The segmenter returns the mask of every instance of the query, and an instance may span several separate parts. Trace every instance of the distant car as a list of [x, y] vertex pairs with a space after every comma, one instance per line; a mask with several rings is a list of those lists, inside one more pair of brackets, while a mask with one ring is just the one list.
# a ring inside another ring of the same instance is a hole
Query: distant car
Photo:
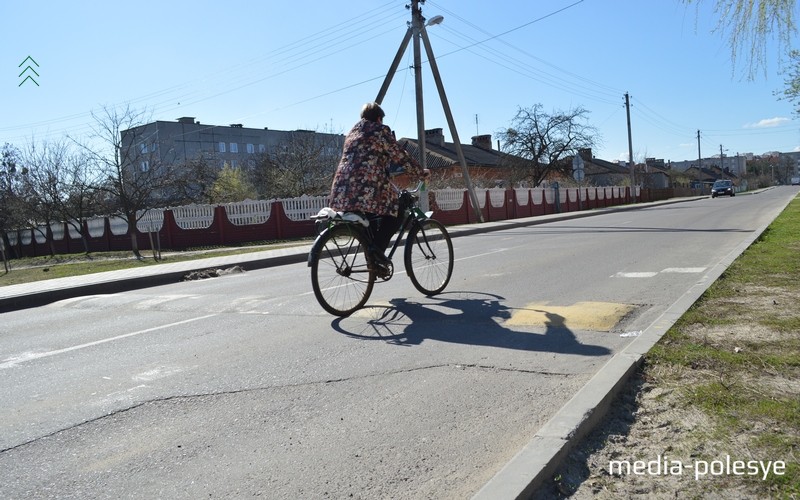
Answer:
[[791, 184], [794, 185], [800, 185], [800, 177], [792, 177], [791, 180]]
[[727, 195], [732, 197], [735, 196], [734, 188], [733, 184], [731, 180], [718, 180], [714, 182], [711, 191], [711, 195], [713, 199], [718, 196]]

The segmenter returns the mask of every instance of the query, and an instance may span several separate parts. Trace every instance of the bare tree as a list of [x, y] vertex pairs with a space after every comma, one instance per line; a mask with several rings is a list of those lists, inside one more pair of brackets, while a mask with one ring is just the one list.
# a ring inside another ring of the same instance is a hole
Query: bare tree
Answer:
[[213, 187], [219, 177], [220, 171], [219, 164], [220, 160], [212, 154], [208, 155], [201, 153], [200, 155], [186, 161], [179, 167], [174, 170], [179, 173], [175, 183], [175, 204], [206, 203], [211, 202], [211, 195]]
[[[718, 17], [716, 31], [722, 32], [727, 38], [734, 66], [739, 58], [745, 58], [745, 73], [748, 79], [753, 80], [761, 69], [766, 76], [768, 54], [768, 41], [774, 37], [777, 41], [779, 53], [791, 46], [791, 39], [796, 30], [794, 19], [794, 10], [797, 4], [796, 0], [713, 0], [715, 13]], [[681, 0], [687, 5], [693, 3], [699, 6], [704, 0]]]
[[154, 146], [155, 138], [148, 136], [144, 126], [146, 113], [127, 106], [121, 109], [106, 107], [99, 114], [91, 113], [95, 123], [92, 128], [91, 143], [82, 143], [83, 149], [94, 166], [101, 174], [102, 181], [97, 188], [105, 193], [107, 201], [111, 203], [110, 212], [118, 214], [126, 221], [131, 239], [131, 248], [135, 256], [142, 258], [139, 252], [136, 230], [137, 220], [157, 204], [168, 205], [180, 190], [176, 188], [177, 180], [173, 168], [161, 164], [158, 153]]
[[8, 231], [19, 229], [27, 218], [21, 192], [21, 178], [27, 173], [27, 169], [20, 166], [20, 152], [13, 146], [6, 142], [0, 152], [0, 232], [2, 255], [6, 272], [8, 272], [8, 268], [6, 250], [9, 246]]
[[563, 159], [576, 153], [580, 149], [593, 147], [599, 141], [599, 134], [596, 128], [584, 123], [589, 112], [581, 107], [565, 111], [555, 111], [551, 114], [544, 112], [541, 103], [528, 108], [519, 108], [511, 126], [498, 134], [504, 144], [503, 149], [508, 154], [504, 162], [512, 171], [512, 185], [524, 181], [535, 188], [552, 173], [557, 172], [568, 174]]
[[29, 173], [25, 177], [25, 184], [30, 195], [28, 201], [30, 212], [36, 216], [36, 229], [42, 232], [41, 225], [53, 222], [65, 222], [80, 234], [85, 252], [89, 251], [84, 221], [97, 207], [96, 193], [99, 180], [96, 171], [91, 168], [91, 164], [81, 152], [76, 151], [72, 143], [65, 140], [51, 142], [45, 141], [37, 142], [31, 141], [23, 152], [24, 161]]
[[22, 181], [25, 195], [24, 200], [29, 218], [26, 225], [43, 236], [50, 244], [50, 254], [54, 256], [55, 252], [52, 239], [49, 234], [50, 223], [60, 218], [58, 208], [61, 203], [62, 189], [62, 183], [61, 179], [67, 152], [66, 144], [62, 142], [51, 143], [47, 141], [37, 142], [32, 140], [26, 146], [22, 153], [22, 160], [28, 170]]
[[20, 211], [17, 205], [19, 200], [21, 187], [20, 186], [22, 175], [27, 174], [27, 169], [21, 167], [20, 160], [20, 153], [16, 147], [6, 143], [0, 152], [0, 227], [3, 231], [3, 237], [7, 236], [5, 231], [17, 229], [20, 222]]
[[272, 151], [264, 153], [257, 161], [252, 174], [252, 182], [261, 198], [293, 197], [308, 194], [325, 194], [329, 191], [342, 149], [341, 136], [332, 134], [321, 134], [311, 131], [295, 131]]

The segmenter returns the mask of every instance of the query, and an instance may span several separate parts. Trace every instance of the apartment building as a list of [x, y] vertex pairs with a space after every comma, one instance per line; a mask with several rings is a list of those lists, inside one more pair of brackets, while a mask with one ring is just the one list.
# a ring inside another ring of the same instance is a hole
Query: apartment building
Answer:
[[233, 124], [226, 126], [202, 124], [193, 117], [182, 117], [174, 121], [156, 121], [123, 131], [121, 141], [124, 161], [139, 172], [147, 172], [152, 168], [175, 167], [200, 158], [217, 165], [220, 169], [225, 164], [235, 167], [246, 168], [253, 165], [259, 155], [276, 153], [299, 141], [312, 141], [326, 157], [338, 158], [342, 150], [344, 138], [343, 134], [334, 134], [303, 130], [287, 131], [245, 127], [241, 124]]

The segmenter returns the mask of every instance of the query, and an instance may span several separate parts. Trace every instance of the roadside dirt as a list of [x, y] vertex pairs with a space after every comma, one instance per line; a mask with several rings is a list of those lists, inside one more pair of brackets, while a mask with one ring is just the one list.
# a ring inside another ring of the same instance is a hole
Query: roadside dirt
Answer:
[[[797, 475], [800, 455], [800, 428], [778, 427], [767, 419], [757, 419], [732, 432], [717, 415], [711, 415], [693, 403], [687, 395], [693, 388], [715, 382], [774, 399], [800, 400], [800, 384], [797, 366], [782, 371], [771, 368], [721, 371], [716, 367], [647, 362], [618, 397], [607, 417], [571, 454], [557, 473], [535, 498], [609, 499], [670, 498], [737, 499], [766, 498], [800, 498], [795, 487], [766, 482], [753, 475], [732, 473], [729, 465], [725, 472], [725, 461], [779, 460], [791, 465], [787, 473]], [[692, 324], [681, 330], [691, 341], [742, 356], [758, 351], [755, 357], [765, 358], [776, 345], [796, 345], [800, 332], [777, 331], [759, 324], [758, 317], [797, 317], [797, 295], [781, 290], [748, 286], [735, 299], [707, 300], [703, 305], [707, 310], [737, 315], [736, 325], [721, 327]], [[760, 445], [766, 437], [785, 436], [794, 444], [779, 456]], [[612, 466], [612, 461], [643, 462], [649, 469], [637, 474]], [[701, 475], [704, 461], [709, 464], [709, 473]], [[682, 469], [674, 468], [680, 462]]]

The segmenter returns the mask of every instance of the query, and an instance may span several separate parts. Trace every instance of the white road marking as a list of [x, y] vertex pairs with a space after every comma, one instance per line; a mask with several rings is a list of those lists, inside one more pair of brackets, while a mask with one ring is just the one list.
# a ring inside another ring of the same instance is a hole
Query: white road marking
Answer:
[[109, 338], [99, 340], [56, 350], [37, 353], [25, 353], [16, 357], [9, 358], [0, 363], [0, 369], [10, 368], [25, 362], [45, 358], [110, 342], [172, 327], [206, 319], [217, 315], [216, 313], [202, 316], [159, 326], [128, 333]]
[[468, 256], [457, 258], [454, 259], [454, 262], [462, 261], [465, 260], [472, 259], [485, 256], [490, 255], [501, 252], [503, 252], [509, 250], [505, 248], [501, 248], [489, 252]]
[[686, 268], [667, 268], [661, 271], [663, 273], [686, 273], [690, 274], [695, 273], [702, 273], [708, 268], [704, 267], [688, 267]]
[[85, 301], [88, 301], [100, 298], [104, 299], [121, 295], [122, 294], [102, 294], [86, 295], [64, 299], [58, 301], [47, 305], [46, 307], [58, 308], [62, 308]]
[[131, 380], [148, 382], [163, 378], [182, 372], [184, 369], [177, 367], [158, 367], [151, 370], [146, 371], [133, 376]]
[[626, 278], [648, 278], [656, 276], [659, 273], [655, 272], [619, 272], [611, 277]]
[[708, 268], [702, 267], [688, 267], [684, 268], [666, 268], [659, 272], [620, 272], [610, 276], [613, 278], [651, 278], [661, 274], [698, 274], [703, 272]]

